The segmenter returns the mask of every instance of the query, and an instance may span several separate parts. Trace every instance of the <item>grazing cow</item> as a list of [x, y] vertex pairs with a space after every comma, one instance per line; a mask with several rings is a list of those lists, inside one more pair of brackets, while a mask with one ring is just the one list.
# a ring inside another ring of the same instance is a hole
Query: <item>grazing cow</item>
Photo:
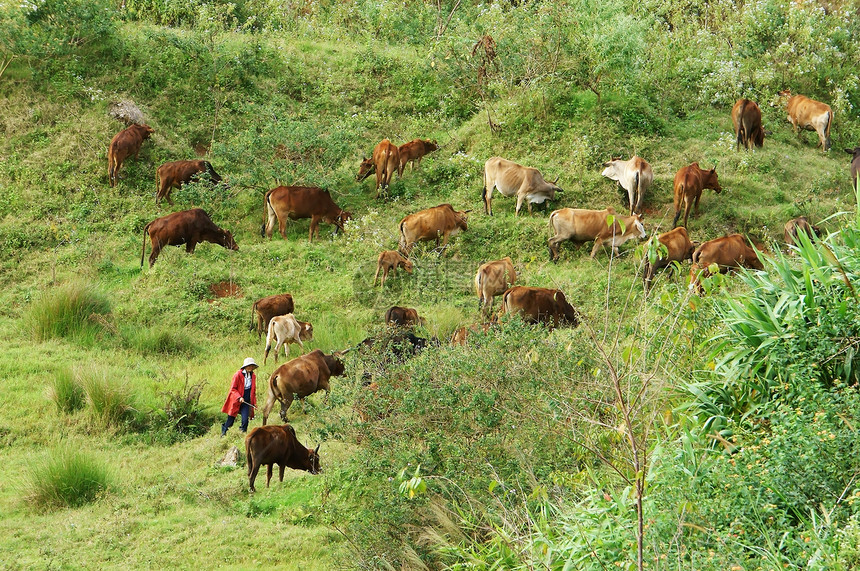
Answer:
[[279, 294], [259, 299], [255, 302], [252, 308], [252, 318], [250, 330], [254, 331], [254, 316], [256, 313], [256, 329], [258, 333], [259, 340], [263, 331], [268, 329], [269, 323], [273, 317], [280, 315], [286, 315], [294, 312], [294, 306], [293, 297], [289, 294]]
[[666, 247], [666, 254], [660, 253], [658, 258], [653, 264], [646, 258], [643, 277], [645, 292], [649, 291], [654, 277], [657, 271], [668, 266], [674, 261], [681, 262], [687, 259], [691, 259], [694, 251], [698, 244], [690, 241], [685, 227], [679, 227], [667, 232], [659, 235], [657, 238], [660, 244]]
[[443, 204], [438, 206], [427, 209], [408, 215], [402, 219], [399, 226], [400, 230], [399, 251], [407, 257], [417, 241], [423, 241], [436, 240], [436, 247], [440, 246], [440, 236], [443, 236], [441, 254], [447, 245], [450, 236], [455, 235], [461, 231], [467, 231], [468, 212], [471, 210], [455, 211], [450, 204]]
[[158, 167], [156, 175], [157, 186], [156, 205], [164, 198], [171, 206], [174, 204], [170, 196], [173, 188], [180, 188], [182, 184], [190, 182], [202, 173], [207, 173], [209, 179], [212, 184], [222, 183], [222, 178], [217, 174], [212, 166], [208, 161], [200, 160], [183, 160], [165, 163]]
[[311, 219], [309, 230], [309, 242], [319, 233], [318, 228], [320, 221], [335, 225], [336, 231], [345, 231], [345, 222], [351, 219], [351, 213], [343, 210], [335, 204], [328, 191], [317, 187], [291, 186], [280, 186], [271, 190], [265, 195], [264, 204], [264, 225], [260, 233], [271, 240], [276, 220], [282, 237], [286, 239], [285, 233], [287, 218], [295, 220], [307, 218]]
[[266, 487], [268, 488], [271, 480], [273, 464], [279, 464], [279, 479], [282, 483], [286, 466], [298, 470], [303, 470], [315, 475], [320, 472], [319, 445], [314, 449], [307, 448], [300, 444], [293, 427], [286, 424], [282, 426], [263, 426], [255, 428], [246, 436], [245, 443], [250, 491], [256, 491], [254, 485], [256, 477], [261, 466], [265, 465], [267, 469], [267, 476]]
[[653, 182], [653, 173], [650, 164], [640, 157], [634, 156], [625, 162], [620, 159], [614, 159], [604, 164], [603, 176], [618, 182], [622, 188], [626, 190], [628, 195], [631, 215], [641, 210], [642, 201], [647, 190]]
[[761, 148], [763, 144], [765, 133], [762, 127], [762, 117], [760, 108], [757, 103], [747, 99], [741, 99], [737, 100], [731, 111], [731, 116], [736, 137], [736, 151], [743, 144], [746, 150], [750, 150], [754, 146]]
[[858, 171], [860, 171], [860, 146], [853, 149], [844, 149], [846, 153], [852, 155], [852, 161], [850, 165], [850, 169], [852, 180], [852, 187], [856, 189], [857, 185], [857, 179]]
[[506, 291], [503, 295], [503, 300], [499, 315], [518, 313], [522, 315], [523, 320], [528, 323], [544, 323], [553, 328], [563, 326], [577, 327], [579, 323], [577, 312], [567, 301], [562, 290], [533, 287], [515, 286]]
[[399, 306], [392, 306], [385, 312], [384, 321], [387, 324], [404, 327], [413, 327], [420, 324], [422, 325], [427, 321], [419, 316], [416, 309]]
[[479, 308], [486, 308], [487, 311], [491, 311], [495, 296], [503, 294], [507, 289], [513, 285], [517, 278], [516, 271], [509, 256], [502, 259], [482, 264], [479, 268], [474, 279], [476, 295], [479, 297]]
[[262, 425], [266, 425], [268, 416], [276, 400], [281, 403], [280, 418], [287, 423], [287, 413], [296, 395], [301, 401], [304, 410], [304, 398], [322, 389], [326, 392], [325, 399], [326, 403], [330, 389], [329, 379], [333, 376], [342, 376], [346, 370], [339, 358], [342, 353], [324, 354], [321, 350], [317, 349], [308, 354], [298, 357], [287, 362], [274, 371], [269, 380], [268, 397], [263, 409], [263, 416]]
[[681, 213], [682, 203], [684, 207], [684, 221], [683, 226], [686, 228], [691, 207], [695, 204], [695, 213], [697, 217], [699, 210], [699, 201], [704, 188], [713, 189], [716, 193], [720, 193], [721, 189], [715, 169], [704, 170], [699, 167], [698, 163], [694, 162], [690, 165], [680, 168], [674, 177], [674, 203], [675, 215], [673, 221], [673, 229], [677, 224]]
[[465, 346], [467, 340], [472, 334], [480, 332], [486, 333], [496, 324], [492, 323], [484, 323], [482, 324], [473, 324], [469, 326], [464, 326], [459, 328], [453, 332], [450, 341], [451, 345]]
[[693, 253], [692, 258], [693, 263], [690, 274], [691, 278], [690, 285], [697, 293], [701, 293], [701, 284], [699, 280], [703, 277], [708, 277], [712, 274], [709, 268], [714, 264], [718, 264], [719, 272], [724, 273], [734, 268], [744, 267], [754, 269], [763, 270], [763, 265], [755, 251], [749, 244], [747, 238], [740, 234], [733, 234], [702, 243]]
[[396, 251], [389, 250], [381, 252], [378, 257], [377, 268], [373, 284], [375, 286], [381, 270], [382, 274], [381, 286], [384, 286], [385, 279], [387, 278], [389, 271], [396, 276], [396, 268], [401, 267], [409, 273], [413, 273], [413, 263]]
[[425, 338], [419, 337], [408, 331], [404, 332], [397, 332], [390, 330], [373, 337], [367, 337], [355, 347], [379, 353], [386, 353], [390, 352], [393, 357], [400, 360], [404, 357], [413, 356], [435, 342]]
[[150, 126], [146, 125], [133, 124], [115, 135], [110, 142], [108, 150], [108, 166], [109, 182], [111, 187], [116, 186], [119, 171], [125, 159], [132, 155], [137, 159], [142, 143], [152, 135], [154, 131]]
[[793, 130], [797, 134], [797, 128], [814, 131], [818, 134], [821, 148], [827, 152], [831, 147], [830, 131], [833, 117], [833, 113], [830, 106], [801, 95], [792, 95], [789, 89], [779, 92], [780, 97], [787, 97], [787, 107], [788, 119], [793, 126]]
[[142, 268], [146, 247], [146, 237], [149, 236], [152, 244], [152, 250], [149, 260], [149, 267], [153, 266], [162, 248], [169, 245], [178, 246], [185, 244], [187, 253], [193, 253], [197, 244], [201, 242], [208, 242], [218, 244], [230, 250], [238, 250], [239, 248], [230, 232], [217, 227], [206, 212], [198, 207], [190, 210], [176, 212], [156, 219], [146, 225], [143, 230], [143, 244], [141, 262]]
[[304, 347], [302, 342], [311, 340], [313, 337], [313, 328], [310, 323], [298, 321], [291, 312], [290, 314], [275, 316], [271, 319], [268, 328], [267, 339], [264, 357], [264, 364], [266, 363], [267, 357], [271, 348], [273, 339], [276, 339], [276, 343], [274, 357], [276, 363], [280, 346], [284, 346], [285, 360], [289, 355], [289, 344], [298, 343], [303, 351]]
[[403, 144], [398, 148], [399, 162], [399, 171], [398, 175], [402, 176], [405, 167], [409, 162], [411, 171], [420, 166], [421, 159], [427, 154], [438, 149], [437, 141], [414, 139], [413, 141]]
[[356, 181], [360, 182], [367, 178], [374, 170], [376, 174], [376, 198], [379, 197], [380, 190], [387, 190], [395, 172], [402, 176], [402, 170], [399, 155], [398, 147], [392, 144], [389, 139], [385, 139], [375, 146], [371, 159], [363, 158], [359, 171], [356, 177]]
[[540, 204], [548, 200], [555, 200], [555, 193], [564, 191], [556, 185], [557, 180], [551, 183], [546, 181], [538, 169], [523, 166], [499, 157], [492, 157], [485, 162], [484, 183], [482, 194], [486, 214], [492, 215], [492, 194], [495, 187], [501, 194], [508, 197], [517, 196], [515, 215], [518, 215], [524, 201], [528, 201], [528, 210], [531, 215], [533, 202]]
[[[592, 210], [565, 208], [552, 212], [549, 219], [550, 228], [556, 234], [548, 240], [551, 261], [557, 261], [559, 257], [559, 243], [569, 240], [579, 244], [593, 240], [594, 244], [591, 254], [593, 259], [600, 247], [606, 242], [612, 247], [614, 255], [619, 255], [618, 246], [630, 239], [638, 238], [642, 239], [647, 236], [639, 214], [628, 216], [617, 215], [613, 208], [609, 207], [604, 210]], [[614, 216], [613, 224], [608, 224], [608, 216]]]
[[785, 223], [784, 228], [784, 238], [787, 245], [791, 246], [798, 243], [797, 237], [799, 232], [805, 233], [810, 240], [814, 240], [823, 234], [820, 228], [810, 224], [806, 216], [801, 216]]

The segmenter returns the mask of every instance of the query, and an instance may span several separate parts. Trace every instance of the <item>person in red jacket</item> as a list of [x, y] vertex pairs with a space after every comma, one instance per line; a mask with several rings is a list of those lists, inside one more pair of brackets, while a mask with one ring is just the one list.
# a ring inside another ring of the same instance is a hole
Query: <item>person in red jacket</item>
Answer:
[[228, 415], [222, 426], [222, 438], [233, 424], [238, 413], [242, 415], [240, 427], [241, 432], [247, 432], [249, 420], [253, 418], [256, 405], [256, 376], [254, 372], [258, 367], [253, 358], [249, 357], [244, 360], [243, 366], [233, 375], [230, 389], [222, 411]]

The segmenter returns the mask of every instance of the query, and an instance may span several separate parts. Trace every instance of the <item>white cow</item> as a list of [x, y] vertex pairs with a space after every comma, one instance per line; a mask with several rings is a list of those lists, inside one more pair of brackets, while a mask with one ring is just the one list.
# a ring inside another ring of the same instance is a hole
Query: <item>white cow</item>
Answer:
[[626, 162], [620, 159], [614, 159], [604, 164], [603, 176], [618, 182], [627, 192], [630, 206], [630, 214], [640, 211], [645, 192], [651, 185], [653, 181], [653, 173], [650, 164], [640, 157], [634, 156]]
[[492, 215], [492, 209], [491, 205], [493, 188], [497, 188], [503, 195], [508, 197], [517, 196], [516, 212], [517, 216], [524, 201], [528, 201], [528, 209], [531, 214], [533, 203], [542, 203], [547, 200], [554, 200], [556, 192], [564, 192], [557, 184], [545, 181], [542, 175], [537, 169], [523, 166], [499, 157], [492, 157], [485, 162], [483, 198], [486, 214]]
[[293, 314], [285, 314], [287, 315], [276, 316], [271, 319], [268, 330], [267, 339], [264, 357], [264, 365], [271, 348], [273, 339], [277, 340], [274, 356], [274, 360], [277, 362], [278, 353], [281, 347], [284, 347], [285, 359], [289, 354], [289, 344], [298, 343], [303, 350], [304, 349], [302, 341], [307, 341], [313, 339], [313, 328], [310, 323], [298, 321]]

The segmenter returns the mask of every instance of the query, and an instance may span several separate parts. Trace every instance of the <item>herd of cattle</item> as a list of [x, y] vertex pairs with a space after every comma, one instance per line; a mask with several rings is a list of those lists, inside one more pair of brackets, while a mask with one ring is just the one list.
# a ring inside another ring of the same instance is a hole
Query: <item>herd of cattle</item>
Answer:
[[[266, 464], [270, 481], [274, 462], [280, 465], [281, 480], [285, 466], [317, 473], [319, 469], [318, 451], [299, 444], [292, 426], [265, 426], [274, 403], [280, 401], [283, 422], [295, 395], [301, 400], [319, 390], [330, 391], [329, 378], [344, 374], [343, 351], [329, 354], [316, 350], [280, 365], [269, 378], [267, 400], [262, 410], [263, 426], [252, 431], [245, 440], [251, 490], [259, 467]], [[657, 272], [673, 263], [691, 259], [691, 287], [700, 292], [700, 279], [715, 271], [725, 272], [740, 267], [763, 269], [758, 253], [744, 235], [734, 234], [699, 244], [690, 240], [687, 229], [691, 208], [697, 212], [703, 189], [721, 190], [715, 168], [703, 169], [696, 163], [679, 168], [674, 178], [674, 229], [656, 236], [658, 254], [645, 262], [644, 277], [645, 291], [649, 290]], [[620, 244], [647, 236], [640, 216], [644, 197], [654, 179], [650, 163], [635, 155], [628, 160], [614, 159], [604, 164], [602, 174], [628, 192], [629, 215], [618, 214], [611, 206], [603, 210], [561, 208], [548, 215], [552, 235], [547, 243], [551, 261], [558, 261], [562, 242], [593, 242], [592, 259], [605, 244], [617, 255]], [[561, 290], [514, 285], [518, 275], [510, 257], [481, 264], [473, 280], [482, 315], [481, 322], [456, 330], [451, 338], [451, 344], [464, 344], [471, 333], [490, 330], [501, 315], [517, 313], [527, 322], [576, 327], [580, 318]], [[469, 210], [457, 211], [448, 203], [407, 215], [399, 223], [399, 249], [380, 252], [373, 286], [381, 274], [381, 286], [400, 267], [411, 274], [414, 264], [409, 257], [417, 241], [434, 241], [442, 254], [452, 236], [467, 230]], [[353, 214], [339, 207], [326, 189], [302, 186], [278, 186], [265, 194], [262, 236], [271, 239], [276, 222], [284, 239], [287, 219], [310, 219], [308, 241], [318, 235], [320, 222], [326, 222], [342, 232]], [[159, 217], [145, 226], [141, 265], [144, 261], [147, 236], [151, 243], [150, 268], [165, 245], [184, 245], [190, 254], [200, 242], [214, 243], [235, 251], [239, 248], [230, 232], [218, 227], [204, 210], [196, 208]], [[538, 170], [494, 156], [485, 162], [482, 196], [485, 215], [493, 215], [492, 198], [494, 189], [507, 197], [516, 197], [516, 216], [525, 202], [531, 214], [532, 205], [552, 200], [564, 190], [555, 182], [548, 182]], [[290, 344], [302, 345], [313, 337], [313, 325], [295, 319], [292, 295], [280, 294], [257, 300], [252, 309], [259, 338], [267, 330], [264, 365], [274, 342], [276, 362], [281, 346], [288, 358]], [[416, 139], [398, 147], [385, 138], [360, 165], [356, 180], [361, 181], [376, 172], [376, 195], [387, 190], [395, 173], [402, 178], [406, 164], [418, 167], [423, 156], [439, 148], [435, 141]], [[829, 150], [832, 110], [826, 104], [781, 91], [792, 127], [817, 131], [822, 149]], [[165, 198], [171, 206], [170, 191], [201, 176], [215, 184], [224, 182], [207, 160], [184, 160], [162, 164], [156, 171], [156, 204]], [[108, 150], [108, 179], [115, 186], [124, 160], [139, 153], [142, 143], [155, 132], [147, 125], [133, 124], [113, 137]], [[738, 149], [763, 146], [765, 136], [758, 104], [741, 98], [731, 111]], [[395, 306], [386, 311], [385, 323], [407, 328], [424, 322], [415, 309]], [[821, 232], [803, 216], [785, 224], [785, 240], [792, 245], [800, 231], [812, 238]], [[428, 342], [409, 333], [399, 333], [397, 339], [417, 351]], [[860, 165], [860, 147], [845, 150], [852, 155], [851, 176], [855, 182]], [[496, 296], [503, 297], [497, 317], [489, 319]], [[369, 337], [358, 346], [372, 346], [380, 341]], [[683, 210], [683, 224], [677, 226]]]

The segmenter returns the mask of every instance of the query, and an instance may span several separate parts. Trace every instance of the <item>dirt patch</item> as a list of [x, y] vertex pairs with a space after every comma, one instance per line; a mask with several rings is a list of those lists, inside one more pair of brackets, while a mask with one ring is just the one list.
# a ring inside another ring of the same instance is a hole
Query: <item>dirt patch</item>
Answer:
[[209, 290], [212, 295], [216, 299], [227, 297], [242, 297], [242, 290], [235, 282], [227, 281], [221, 281], [223, 282], [214, 283], [209, 286]]
[[192, 148], [194, 152], [197, 156], [202, 157], [207, 155], [209, 151], [209, 147], [206, 143], [202, 142], [196, 142], [192, 144]]

